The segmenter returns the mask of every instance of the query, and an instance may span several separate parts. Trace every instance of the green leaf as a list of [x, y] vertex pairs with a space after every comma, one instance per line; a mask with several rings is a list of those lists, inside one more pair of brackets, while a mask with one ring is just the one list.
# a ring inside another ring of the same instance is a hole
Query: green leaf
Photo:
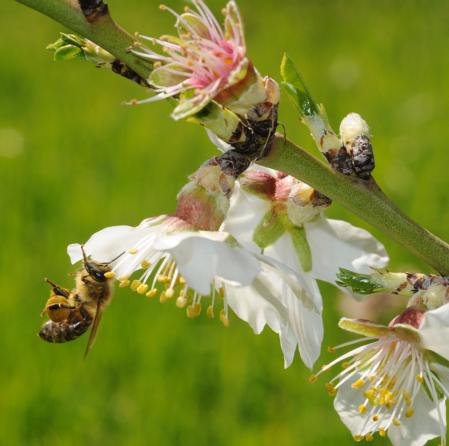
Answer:
[[71, 45], [66, 45], [59, 48], [55, 51], [54, 58], [55, 61], [63, 61], [77, 59], [84, 59], [84, 54], [83, 50], [75, 46]]
[[339, 273], [337, 275], [337, 280], [336, 282], [339, 286], [351, 288], [353, 292], [358, 294], [365, 295], [382, 292], [386, 291], [385, 287], [375, 279], [372, 275], [356, 273], [346, 269], [341, 268]]
[[270, 246], [276, 242], [283, 234], [285, 232], [285, 228], [281, 220], [277, 214], [274, 210], [269, 210], [264, 216], [261, 221], [257, 226], [254, 231], [253, 236], [253, 240], [260, 248], [264, 249]]
[[301, 76], [297, 70], [292, 60], [285, 54], [284, 55], [281, 66], [282, 85], [289, 96], [301, 113], [308, 116], [319, 114], [319, 110], [308, 91], [308, 90]]
[[304, 227], [293, 226], [289, 229], [289, 233], [291, 237], [296, 254], [304, 272], [308, 272], [312, 270], [312, 256], [309, 244], [306, 235]]

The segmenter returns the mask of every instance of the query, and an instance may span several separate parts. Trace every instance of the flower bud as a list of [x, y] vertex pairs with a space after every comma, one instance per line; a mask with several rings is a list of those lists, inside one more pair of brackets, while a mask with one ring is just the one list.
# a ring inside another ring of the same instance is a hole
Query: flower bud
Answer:
[[190, 178], [190, 182], [180, 191], [177, 198], [178, 202], [176, 212], [176, 216], [189, 223], [196, 228], [202, 230], [209, 230], [213, 231], [218, 230], [223, 222], [229, 207], [229, 197], [233, 189], [235, 180], [231, 177], [224, 174], [218, 165], [203, 165]]
[[352, 160], [354, 171], [356, 175], [363, 179], [368, 179], [371, 177], [371, 173], [374, 169], [375, 165], [373, 149], [370, 140], [370, 133], [368, 125], [358, 113], [349, 113], [342, 121], [340, 125], [340, 133], [341, 141]]

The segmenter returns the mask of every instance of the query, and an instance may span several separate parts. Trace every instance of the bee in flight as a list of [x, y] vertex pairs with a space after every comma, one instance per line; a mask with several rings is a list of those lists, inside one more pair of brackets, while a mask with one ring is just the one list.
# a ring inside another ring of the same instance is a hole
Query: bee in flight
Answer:
[[113, 283], [110, 265], [115, 259], [108, 263], [99, 263], [88, 260], [83, 248], [81, 247], [83, 255], [83, 267], [75, 273], [75, 289], [69, 290], [59, 286], [47, 279], [46, 280], [52, 287], [49, 298], [42, 313], [47, 315], [49, 320], [43, 324], [38, 334], [43, 340], [52, 343], [62, 343], [74, 340], [86, 332], [92, 326], [85, 353], [85, 357], [92, 348], [104, 310], [111, 301], [113, 293]]

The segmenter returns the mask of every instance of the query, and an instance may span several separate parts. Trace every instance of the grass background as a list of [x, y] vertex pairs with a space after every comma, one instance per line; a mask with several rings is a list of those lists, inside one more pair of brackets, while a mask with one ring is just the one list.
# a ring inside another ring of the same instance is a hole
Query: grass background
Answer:
[[[85, 241], [93, 231], [115, 224], [136, 224], [143, 218], [173, 211], [176, 193], [199, 164], [216, 153], [199, 127], [170, 121], [168, 103], [126, 108], [120, 102], [144, 94], [138, 87], [107, 72], [81, 63], [54, 63], [44, 48], [62, 29], [58, 24], [14, 2], [2, 2], [0, 9], [0, 283], [1, 291], [0, 444], [37, 446], [106, 445], [263, 446], [352, 445], [351, 436], [341, 424], [323, 387], [307, 383], [308, 372], [298, 360], [285, 372], [277, 337], [268, 331], [256, 338], [245, 324], [233, 317], [229, 330], [203, 317], [192, 321], [173, 306], [146, 300], [126, 290], [119, 290], [104, 320], [94, 351], [87, 361], [81, 360], [86, 339], [60, 346], [43, 343], [35, 335], [41, 323], [39, 313], [49, 293], [44, 276], [69, 286], [72, 280], [66, 275], [72, 268], [64, 251], [68, 242]], [[284, 49], [295, 59], [316, 98], [325, 103], [335, 128], [346, 113], [358, 110], [372, 126], [377, 162], [376, 179], [405, 212], [440, 236], [449, 240], [448, 172], [449, 56], [449, 5], [445, 0], [399, 2], [357, 0], [239, 1], [246, 24], [249, 53], [261, 72], [278, 78], [278, 66]], [[158, 35], [172, 30], [172, 17], [159, 11], [157, 0], [109, 1], [113, 14], [129, 30]], [[342, 302], [331, 287], [322, 286], [325, 302], [326, 345], [341, 342], [349, 338], [336, 329]], [[290, 103], [282, 101], [281, 121], [286, 125], [289, 137], [312, 149], [311, 139], [298, 123]], [[390, 250], [393, 269], [428, 270], [399, 246], [374, 231]], [[367, 227], [336, 203], [327, 214]], [[217, 12], [224, 3], [214, 0], [209, 3]], [[183, 2], [170, 0], [169, 5], [181, 9]], [[388, 308], [381, 311], [380, 319], [388, 319]], [[346, 311], [355, 311], [355, 304], [346, 305]], [[374, 444], [387, 444], [377, 438]]]

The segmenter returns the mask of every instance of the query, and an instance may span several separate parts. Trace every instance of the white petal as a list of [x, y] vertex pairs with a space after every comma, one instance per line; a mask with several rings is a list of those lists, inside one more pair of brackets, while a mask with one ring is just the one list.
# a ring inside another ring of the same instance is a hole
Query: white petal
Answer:
[[[84, 249], [87, 255], [99, 262], [109, 262], [122, 253], [130, 249], [143, 237], [148, 233], [148, 228], [144, 228], [127, 226], [115, 226], [106, 228], [95, 233], [90, 238], [84, 245]], [[83, 259], [80, 244], [70, 244], [67, 249], [68, 254], [73, 264]]]
[[449, 361], [449, 304], [446, 304], [436, 309], [425, 312], [424, 322], [419, 330], [419, 333], [421, 338], [422, 346], [427, 349], [434, 351]]
[[315, 280], [311, 274], [303, 272], [292, 243], [290, 236], [286, 233], [272, 246], [266, 249], [265, 252], [269, 256], [279, 260], [294, 271], [297, 271], [301, 278], [301, 284], [303, 291], [313, 302], [314, 310], [311, 309], [310, 305], [305, 305], [294, 292], [292, 288], [284, 284], [280, 293], [282, 301], [289, 311], [289, 323], [297, 339], [299, 349], [301, 357], [306, 366], [311, 368], [320, 354], [324, 329], [321, 315], [322, 307], [322, 300], [319, 288]]
[[203, 295], [208, 295], [216, 278], [220, 278], [243, 285], [248, 285], [255, 279], [261, 268], [258, 260], [250, 253], [238, 246], [232, 246], [225, 240], [229, 235], [222, 232], [184, 232], [177, 234], [161, 236], [154, 242], [154, 248], [169, 253], [176, 262], [180, 273], [191, 287]]
[[[372, 421], [369, 412], [362, 414], [359, 412], [358, 407], [365, 402], [366, 399], [360, 390], [356, 390], [351, 387], [351, 383], [357, 380], [361, 375], [356, 374], [353, 379], [349, 380], [340, 387], [334, 400], [334, 407], [341, 419], [341, 420], [351, 432], [353, 436], [358, 435], [366, 436], [365, 435], [374, 431], [376, 426], [383, 426], [387, 421], [385, 416], [384, 416], [376, 422]], [[380, 413], [383, 414], [385, 410]]]
[[256, 334], [260, 334], [266, 325], [279, 335], [281, 347], [284, 357], [284, 366], [287, 368], [293, 361], [297, 346], [297, 342], [296, 337], [288, 323], [289, 316], [287, 308], [278, 299], [279, 295], [272, 285], [279, 279], [272, 272], [262, 271], [250, 286], [242, 287], [236, 287], [225, 284], [225, 288], [226, 300], [229, 306], [239, 318], [247, 322], [252, 328]]
[[238, 317], [247, 322], [252, 328], [256, 334], [260, 334], [267, 324], [275, 333], [280, 333], [281, 329], [287, 322], [288, 315], [285, 307], [272, 292], [270, 282], [272, 278], [271, 273], [261, 272], [250, 286], [240, 287], [225, 284], [226, 298], [228, 304]]
[[232, 234], [239, 242], [245, 248], [256, 252], [260, 252], [260, 248], [254, 243], [253, 238], [254, 231], [270, 207], [268, 201], [261, 199], [254, 195], [243, 191], [239, 184], [236, 184], [231, 199], [230, 207], [223, 225], [222, 229]]
[[430, 364], [431, 371], [435, 372], [441, 383], [444, 387], [446, 392], [446, 396], [449, 395], [449, 367], [447, 367], [441, 364], [434, 362]]
[[[418, 394], [413, 404], [415, 412], [412, 418], [402, 417], [400, 426], [396, 426], [392, 425], [388, 431], [389, 437], [394, 446], [422, 446], [432, 439], [440, 436], [440, 425], [439, 421], [438, 410], [435, 405], [428, 397], [423, 389]], [[440, 409], [444, 422], [446, 419], [446, 412], [445, 401], [444, 399], [439, 402]]]
[[369, 268], [383, 268], [388, 264], [389, 258], [382, 244], [378, 241], [368, 232], [343, 221], [321, 218], [315, 221], [305, 224], [306, 234], [312, 252], [313, 266], [313, 275], [318, 279], [331, 283], [335, 283], [337, 273], [340, 267], [361, 273], [369, 273], [373, 271]]

